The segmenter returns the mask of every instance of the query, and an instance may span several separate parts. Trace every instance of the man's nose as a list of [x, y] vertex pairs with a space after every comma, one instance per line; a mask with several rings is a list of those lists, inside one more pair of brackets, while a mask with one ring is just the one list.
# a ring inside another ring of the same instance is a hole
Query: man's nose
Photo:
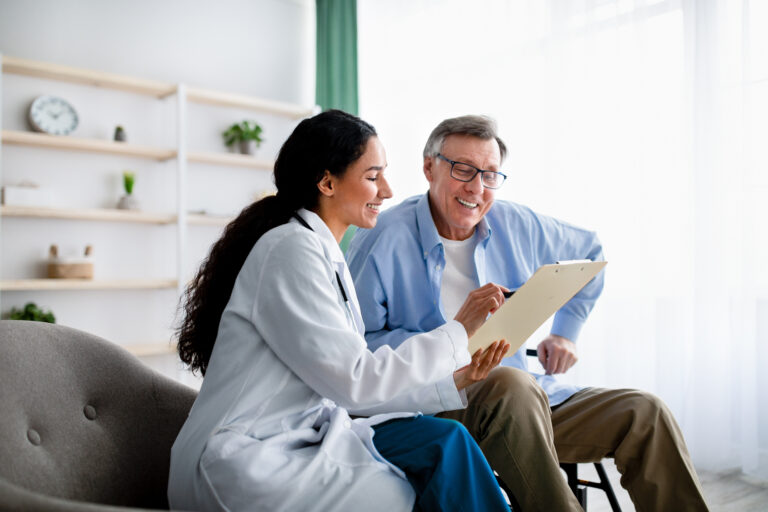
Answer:
[[466, 182], [465, 187], [470, 192], [474, 193], [483, 194], [484, 186], [482, 182], [482, 173], [477, 172], [475, 176], [468, 182]]

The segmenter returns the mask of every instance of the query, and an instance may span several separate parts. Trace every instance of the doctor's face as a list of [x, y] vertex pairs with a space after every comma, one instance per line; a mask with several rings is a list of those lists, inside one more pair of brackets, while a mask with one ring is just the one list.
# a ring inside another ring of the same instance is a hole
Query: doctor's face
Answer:
[[384, 149], [378, 138], [374, 136], [367, 141], [363, 155], [349, 166], [344, 174], [334, 183], [340, 220], [345, 224], [371, 229], [376, 225], [379, 210], [384, 200], [392, 196], [391, 190], [384, 174], [386, 166], [386, 157]]

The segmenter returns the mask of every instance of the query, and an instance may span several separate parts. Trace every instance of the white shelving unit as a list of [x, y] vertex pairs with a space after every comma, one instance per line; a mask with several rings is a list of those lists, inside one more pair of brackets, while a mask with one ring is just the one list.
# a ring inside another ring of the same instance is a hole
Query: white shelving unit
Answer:
[[[232, 217], [188, 213], [186, 205], [188, 164], [202, 164], [250, 169], [262, 172], [271, 171], [274, 164], [272, 160], [222, 152], [192, 151], [187, 149], [187, 113], [188, 103], [245, 109], [290, 119], [298, 119], [311, 115], [316, 109], [281, 102], [178, 84], [148, 80], [133, 77], [76, 68], [0, 55], [2, 70], [0, 77], [0, 93], [2, 93], [2, 75], [11, 74], [113, 90], [160, 99], [176, 96], [176, 147], [156, 147], [99, 139], [56, 136], [17, 130], [0, 130], [0, 158], [4, 146], [21, 146], [50, 150], [128, 157], [161, 162], [176, 160], [176, 213], [133, 211], [98, 208], [59, 208], [4, 205], [0, 209], [0, 218], [10, 222], [15, 218], [49, 219], [59, 222], [88, 221], [145, 224], [150, 230], [152, 225], [167, 225], [176, 226], [177, 239], [176, 276], [159, 279], [106, 279], [84, 280], [62, 279], [14, 279], [10, 276], [0, 276], [0, 292], [37, 291], [58, 291], [72, 293], [93, 290], [107, 291], [176, 289], [179, 294], [183, 291], [185, 271], [184, 258], [187, 242], [187, 226], [225, 226]], [[172, 352], [173, 348], [168, 342], [147, 343], [137, 342], [126, 346], [137, 355], [159, 355]], [[8, 250], [8, 240], [3, 240], [4, 250]], [[2, 180], [2, 166], [0, 162], [0, 180]]]

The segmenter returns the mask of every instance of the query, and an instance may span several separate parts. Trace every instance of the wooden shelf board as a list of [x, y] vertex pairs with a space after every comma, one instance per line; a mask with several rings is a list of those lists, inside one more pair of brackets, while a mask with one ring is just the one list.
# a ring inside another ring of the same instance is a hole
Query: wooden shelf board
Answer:
[[161, 98], [174, 94], [177, 89], [176, 85], [169, 83], [135, 78], [121, 75], [82, 69], [37, 61], [3, 56], [2, 61], [2, 68], [3, 72], [40, 78], [94, 86], [124, 91]]
[[233, 153], [194, 152], [189, 152], [187, 156], [188, 162], [211, 164], [217, 165], [236, 166], [261, 169], [272, 171], [275, 162], [271, 160], [260, 159], [253, 156]]
[[117, 142], [106, 140], [77, 138], [69, 136], [56, 136], [32, 132], [2, 130], [2, 142], [6, 144], [89, 152], [111, 154], [153, 159], [161, 161], [168, 160], [176, 157], [176, 151], [172, 149], [160, 148]]
[[307, 117], [313, 114], [314, 108], [305, 107], [298, 105], [248, 96], [239, 94], [222, 92], [195, 87], [187, 87], [187, 99], [192, 102], [208, 104], [219, 106], [240, 107], [284, 116], [295, 119]]
[[187, 223], [191, 225], [220, 226], [225, 226], [234, 219], [234, 217], [216, 216], [207, 215], [201, 214], [187, 214]]
[[54, 219], [72, 219], [77, 220], [100, 221], [160, 224], [171, 224], [176, 222], [176, 214], [170, 214], [136, 211], [113, 209], [72, 209], [37, 207], [7, 205], [0, 208], [0, 215], [8, 217], [24, 217]]
[[126, 290], [149, 289], [174, 289], [178, 286], [176, 279], [132, 279], [110, 280], [64, 279], [22, 279], [18, 280], [0, 280], [0, 290], [5, 291], [44, 290], [50, 291], [69, 290]]
[[156, 343], [142, 343], [126, 345], [122, 345], [122, 347], [132, 354], [138, 357], [142, 357], [164, 355], [174, 354], [178, 351], [176, 345], [169, 342], [158, 342]]

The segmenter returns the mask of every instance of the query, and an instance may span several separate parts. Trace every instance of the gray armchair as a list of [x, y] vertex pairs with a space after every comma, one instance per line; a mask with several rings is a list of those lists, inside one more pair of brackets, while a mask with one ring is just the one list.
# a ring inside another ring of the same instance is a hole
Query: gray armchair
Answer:
[[165, 377], [143, 365], [138, 359], [116, 345], [75, 329], [43, 323], [5, 320], [0, 322], [0, 511], [119, 511], [168, 508], [166, 493], [171, 445], [186, 418], [196, 395], [195, 391]]

